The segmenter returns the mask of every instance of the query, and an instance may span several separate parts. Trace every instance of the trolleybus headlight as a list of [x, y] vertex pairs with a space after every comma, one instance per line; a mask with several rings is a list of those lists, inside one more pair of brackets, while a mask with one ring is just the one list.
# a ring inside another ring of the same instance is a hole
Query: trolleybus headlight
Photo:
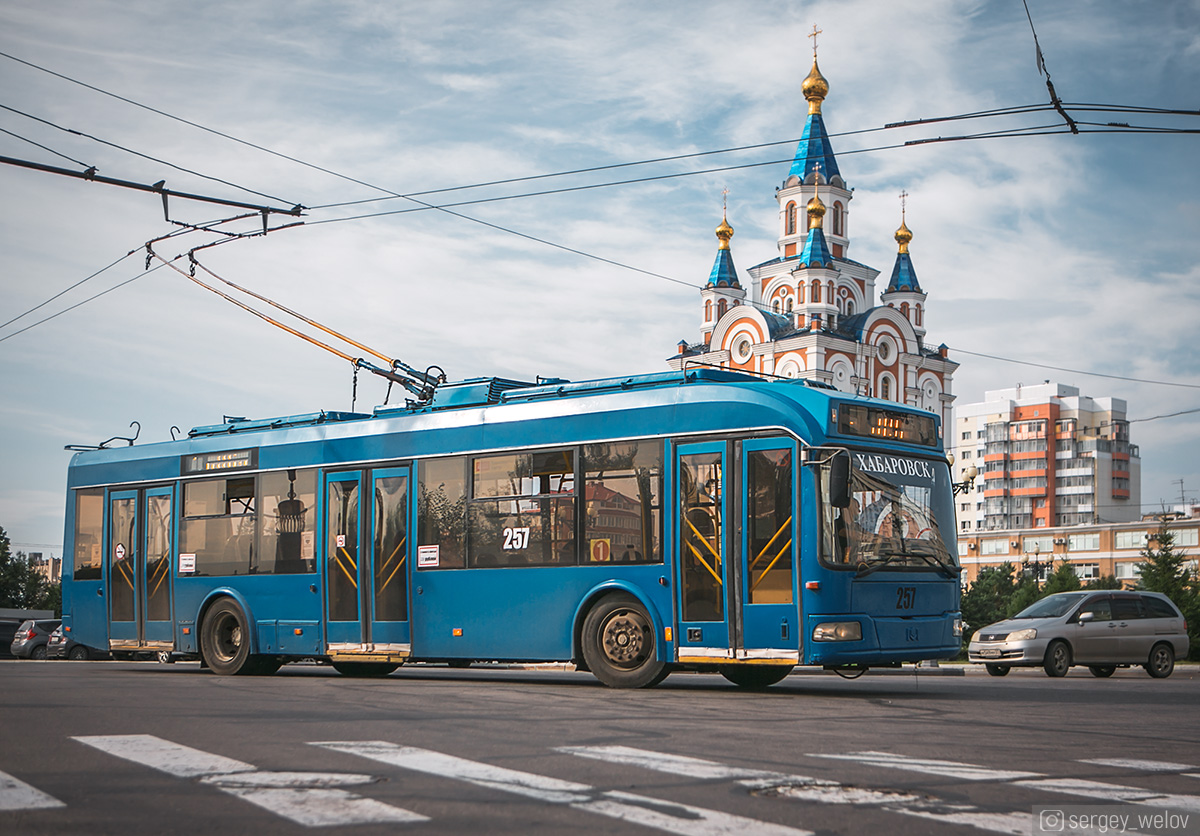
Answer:
[[962, 638], [963, 634], [963, 622], [961, 617], [955, 617], [952, 624], [953, 636]]
[[858, 641], [862, 639], [862, 628], [858, 621], [852, 622], [830, 622], [818, 624], [813, 630], [813, 641]]
[[1032, 628], [1025, 629], [1008, 633], [1006, 637], [1006, 641], [1014, 641], [1035, 639], [1037, 635], [1036, 629]]

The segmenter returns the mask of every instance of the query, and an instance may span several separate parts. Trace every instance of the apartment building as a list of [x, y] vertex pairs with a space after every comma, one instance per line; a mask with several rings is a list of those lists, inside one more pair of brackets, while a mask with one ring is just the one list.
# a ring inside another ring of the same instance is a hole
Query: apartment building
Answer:
[[971, 466], [978, 470], [972, 488], [956, 497], [960, 538], [976, 532], [1009, 531], [1135, 521], [1140, 518], [1140, 456], [1137, 446], [1131, 443], [1125, 401], [1115, 397], [1095, 398], [1081, 395], [1077, 387], [1049, 382], [986, 392], [983, 402], [957, 405], [946, 445], [954, 458], [954, 477], [958, 481]]

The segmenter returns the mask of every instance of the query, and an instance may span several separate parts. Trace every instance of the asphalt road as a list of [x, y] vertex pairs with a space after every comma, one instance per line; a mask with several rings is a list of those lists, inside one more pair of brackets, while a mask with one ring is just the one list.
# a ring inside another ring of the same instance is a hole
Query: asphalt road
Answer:
[[716, 676], [674, 675], [652, 691], [613, 691], [587, 675], [558, 670], [405, 668], [381, 680], [348, 679], [323, 666], [294, 665], [266, 678], [220, 678], [189, 664], [0, 661], [0, 834], [342, 834], [608, 833], [757, 834], [932, 834], [1061, 832], [1040, 808], [1165, 813], [1159, 833], [1200, 833], [1200, 669], [1181, 666], [1168, 680], [1152, 680], [1139, 669], [1096, 680], [1083, 668], [1058, 681], [1027, 670], [997, 680], [977, 671], [911, 670], [845, 681], [829, 674], [795, 674], [763, 693], [742, 692]]

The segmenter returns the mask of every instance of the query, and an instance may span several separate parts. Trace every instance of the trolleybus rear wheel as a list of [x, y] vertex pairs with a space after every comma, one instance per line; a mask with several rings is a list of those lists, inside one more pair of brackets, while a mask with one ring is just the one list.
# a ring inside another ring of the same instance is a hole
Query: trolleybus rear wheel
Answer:
[[398, 668], [400, 664], [385, 662], [354, 662], [332, 661], [332, 665], [337, 672], [343, 676], [360, 678], [379, 677], [386, 676]]
[[764, 689], [783, 680], [793, 669], [793, 665], [737, 665], [718, 668], [721, 675], [732, 683], [742, 688], [753, 690]]
[[583, 623], [581, 640], [583, 656], [591, 672], [606, 685], [616, 688], [632, 688], [649, 687], [661, 681], [666, 666], [656, 659], [655, 635], [652, 620], [643, 606], [632, 596], [625, 594], [613, 594], [601, 599], [589, 612]]

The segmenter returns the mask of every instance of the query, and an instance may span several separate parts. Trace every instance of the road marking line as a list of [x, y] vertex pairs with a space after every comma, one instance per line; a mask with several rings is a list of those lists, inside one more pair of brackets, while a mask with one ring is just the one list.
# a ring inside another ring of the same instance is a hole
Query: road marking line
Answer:
[[635, 766], [670, 774], [702, 779], [735, 780], [738, 784], [774, 796], [809, 802], [858, 805], [864, 804], [885, 805], [918, 800], [918, 796], [902, 792], [882, 791], [843, 785], [836, 781], [808, 776], [737, 767], [703, 759], [657, 752], [622, 746], [581, 746], [577, 747], [558, 747], [556, 751], [622, 765]]
[[330, 741], [310, 744], [336, 751], [356, 755], [401, 768], [463, 781], [483, 787], [512, 793], [549, 803], [564, 804], [574, 809], [595, 813], [626, 822], [686, 836], [728, 836], [735, 833], [767, 834], [773, 836], [814, 836], [810, 832], [721, 812], [618, 791], [603, 791], [588, 785], [476, 762], [437, 752], [380, 741]]
[[120, 758], [134, 762], [180, 778], [198, 777], [213, 774], [223, 774], [252, 771], [256, 769], [253, 765], [167, 741], [151, 735], [119, 735], [115, 736], [75, 736], [75, 740]]
[[874, 805], [883, 809], [956, 825], [965, 825], [1010, 836], [1029, 836], [1031, 819], [1029, 813], [989, 813], [970, 805], [951, 805], [915, 794], [898, 791], [877, 790], [844, 785], [832, 780], [731, 766], [698, 758], [662, 753], [622, 746], [580, 746], [576, 747], [558, 747], [556, 751], [618, 764], [634, 766], [701, 779], [733, 779], [743, 786], [766, 791], [764, 795], [815, 803], [859, 805]]
[[967, 781], [1012, 781], [1018, 779], [1044, 777], [1039, 773], [992, 769], [986, 767], [943, 760], [914, 758], [882, 752], [867, 751], [850, 754], [818, 754], [813, 756], [834, 759], [849, 760], [871, 765], [946, 776]]
[[[662, 753], [630, 747], [615, 746], [579, 746], [557, 747], [556, 751], [621, 765], [630, 765], [667, 773], [702, 779], [737, 779], [815, 781], [820, 780], [775, 772], [735, 767], [698, 758]], [[831, 784], [835, 782], [820, 781]]]
[[1109, 800], [1113, 802], [1126, 802], [1194, 811], [1200, 812], [1200, 796], [1164, 793], [1142, 788], [1119, 785], [1082, 779], [1064, 778], [1017, 781], [1012, 785], [1030, 787], [1046, 791]]
[[0, 770], [0, 811], [5, 811], [58, 808], [66, 806], [63, 802]]
[[376, 780], [373, 776], [359, 774], [258, 771], [253, 765], [147, 735], [126, 735], [122, 736], [81, 736], [73, 739], [112, 755], [181, 778], [200, 778], [201, 782], [307, 827], [371, 823], [410, 823], [428, 821], [427, 817], [346, 791], [339, 787], [367, 784]]
[[1149, 760], [1131, 759], [1085, 759], [1077, 761], [1081, 763], [1149, 771], [1160, 771], [1169, 772], [1196, 769], [1194, 765]]
[[1032, 815], [1028, 812], [998, 813], [976, 812], [973, 807], [966, 810], [943, 812], [915, 809], [898, 808], [898, 812], [948, 824], [963, 825], [1012, 836], [1030, 836], [1032, 829]]

